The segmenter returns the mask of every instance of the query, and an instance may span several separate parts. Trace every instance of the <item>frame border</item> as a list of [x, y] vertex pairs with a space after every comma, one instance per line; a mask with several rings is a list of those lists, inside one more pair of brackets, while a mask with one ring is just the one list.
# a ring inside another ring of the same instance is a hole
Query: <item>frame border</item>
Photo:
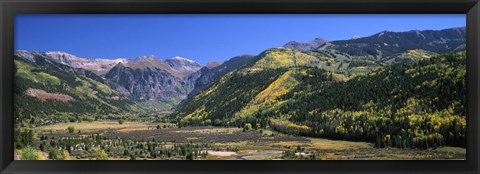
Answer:
[[[169, 0], [85, 0], [0, 0], [0, 39], [0, 146], [0, 173], [171, 173], [234, 173], [251, 172], [268, 174], [273, 173], [389, 173], [479, 173], [479, 157], [480, 123], [477, 117], [479, 113], [479, 85], [480, 63], [478, 59], [480, 52], [479, 48], [480, 36], [480, 6], [477, 0], [438, 0], [434, 2], [427, 0], [292, 0]], [[467, 160], [461, 161], [316, 161], [176, 161], [13, 161], [13, 84], [14, 20], [15, 14], [141, 14], [172, 14], [176, 13], [191, 14], [466, 14], [467, 26], [467, 74], [466, 78], [467, 96]]]

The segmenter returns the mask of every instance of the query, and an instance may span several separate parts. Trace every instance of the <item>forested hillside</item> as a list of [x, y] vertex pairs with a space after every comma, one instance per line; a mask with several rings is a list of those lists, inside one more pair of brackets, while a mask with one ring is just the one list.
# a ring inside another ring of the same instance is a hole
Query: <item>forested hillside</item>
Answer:
[[[327, 138], [375, 142], [377, 147], [407, 147], [426, 148], [446, 145], [455, 146], [464, 146], [466, 126], [465, 111], [465, 102], [466, 90], [465, 85], [466, 61], [465, 52], [461, 52], [422, 59], [408, 63], [388, 65], [374, 70], [366, 74], [349, 78], [341, 74], [311, 65], [315, 57], [302, 56], [307, 59], [297, 60], [298, 64], [294, 66], [293, 58], [283, 58], [281, 51], [273, 53], [266, 51], [248, 66], [228, 74], [211, 87], [187, 101], [171, 116], [177, 116], [182, 126], [193, 125], [241, 126], [251, 125], [255, 128], [271, 128], [285, 133]], [[292, 60], [291, 64], [282, 60]]]
[[88, 70], [75, 68], [55, 62], [51, 61], [40, 56], [32, 58], [33, 62], [20, 57], [15, 57], [15, 89], [14, 93], [16, 126], [23, 127], [35, 126], [63, 122], [88, 120], [92, 120], [104, 117], [127, 113], [137, 113], [143, 111], [127, 98], [109, 87], [105, 79]]
[[[272, 128], [289, 133], [301, 134], [310, 136], [352, 140], [364, 140], [375, 142], [377, 146], [410, 147], [426, 148], [445, 145], [456, 146], [465, 146], [466, 121], [465, 117], [466, 95], [465, 79], [466, 67], [466, 60], [464, 51], [455, 54], [438, 56], [415, 64], [399, 64], [377, 70], [365, 76], [354, 78], [346, 82], [333, 82], [327, 77], [325, 82], [317, 80], [323, 75], [312, 69], [308, 76], [303, 76], [302, 84], [281, 98], [287, 102], [273, 111], [262, 112], [258, 116], [291, 121], [295, 126], [272, 124]], [[301, 125], [306, 127], [296, 127]]]

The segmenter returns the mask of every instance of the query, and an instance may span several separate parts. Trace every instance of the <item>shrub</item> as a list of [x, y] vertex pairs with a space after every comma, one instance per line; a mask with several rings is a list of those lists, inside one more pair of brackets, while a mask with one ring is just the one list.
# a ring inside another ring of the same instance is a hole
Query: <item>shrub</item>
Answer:
[[62, 154], [63, 160], [68, 160], [70, 157], [70, 153], [66, 150], [64, 150]]
[[74, 133], [75, 130], [74, 126], [69, 126], [67, 129], [69, 133]]
[[96, 157], [96, 160], [108, 160], [108, 156], [106, 152], [105, 153], [105, 149], [104, 151], [103, 149], [99, 151]]
[[63, 157], [63, 155], [59, 150], [55, 149], [51, 149], [49, 153], [49, 158], [55, 160], [61, 160], [65, 159]]
[[29, 146], [28, 146], [24, 148], [22, 152], [21, 160], [39, 160], [40, 158], [40, 157], [37, 151], [36, 150]]
[[246, 131], [251, 130], [252, 129], [252, 125], [250, 123], [246, 123], [244, 126], [243, 130]]

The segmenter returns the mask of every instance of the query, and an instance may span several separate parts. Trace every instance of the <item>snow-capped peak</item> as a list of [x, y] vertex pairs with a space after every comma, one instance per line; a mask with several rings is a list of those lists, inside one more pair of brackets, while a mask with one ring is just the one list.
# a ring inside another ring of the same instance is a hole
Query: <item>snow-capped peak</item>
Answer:
[[185, 58], [178, 56], [176, 56], [171, 59], [183, 60], [181, 61], [187, 61], [191, 63], [197, 63], [195, 61]]

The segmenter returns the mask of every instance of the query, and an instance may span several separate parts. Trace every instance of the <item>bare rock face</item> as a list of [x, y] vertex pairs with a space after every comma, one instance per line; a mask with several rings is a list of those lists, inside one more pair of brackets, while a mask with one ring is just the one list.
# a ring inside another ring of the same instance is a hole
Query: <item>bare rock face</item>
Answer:
[[204, 66], [192, 60], [187, 59], [182, 57], [176, 56], [176, 57], [169, 59], [165, 59], [164, 61], [167, 65], [171, 67], [171, 69], [175, 71], [183, 77], [189, 76], [190, 75], [196, 72], [202, 68]]
[[166, 100], [171, 99], [182, 99], [186, 98], [187, 94], [191, 91], [192, 87], [188, 86], [186, 81], [184, 79], [173, 74], [163, 67], [145, 66], [135, 66], [137, 67], [127, 66], [120, 63], [112, 68], [104, 77], [114, 84], [114, 88], [119, 91], [138, 100], [153, 100], [161, 98]]
[[210, 69], [214, 68], [222, 64], [222, 62], [214, 61], [207, 63], [206, 67]]
[[308, 42], [305, 42], [291, 41], [287, 43], [282, 47], [287, 48], [288, 48], [300, 51], [309, 51], [318, 48], [327, 43], [328, 43], [328, 41], [322, 38], [317, 38], [313, 40]]
[[121, 93], [132, 97], [138, 100], [160, 100], [164, 101], [183, 100], [190, 94], [200, 90], [207, 86], [229, 72], [249, 61], [254, 56], [248, 55], [242, 55], [231, 59], [219, 65], [216, 63], [210, 68], [188, 59], [176, 56], [175, 58], [161, 60], [153, 56], [144, 56], [131, 60], [124, 64], [120, 63], [111, 69], [104, 77], [114, 86], [112, 87]]
[[45, 52], [44, 54], [51, 60], [55, 61], [56, 62], [76, 68], [81, 68], [92, 71], [99, 75], [102, 75], [109, 71], [112, 67], [119, 63], [125, 63], [129, 60], [120, 58], [118, 59], [105, 59], [85, 58], [81, 58], [68, 53], [62, 52]]
[[14, 54], [18, 56], [34, 62], [35, 60], [34, 58], [37, 56], [43, 57], [48, 60], [65, 65], [75, 68], [80, 68], [94, 72], [98, 75], [102, 75], [109, 71], [112, 67], [119, 63], [125, 63], [129, 60], [120, 58], [118, 59], [105, 59], [85, 58], [81, 58], [71, 54], [64, 52], [43, 52], [33, 51], [17, 50]]

